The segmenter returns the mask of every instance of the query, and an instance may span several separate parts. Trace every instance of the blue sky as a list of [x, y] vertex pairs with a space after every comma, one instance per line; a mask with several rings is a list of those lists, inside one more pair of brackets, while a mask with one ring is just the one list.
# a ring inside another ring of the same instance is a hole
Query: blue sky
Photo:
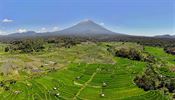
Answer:
[[73, 25], [78, 22], [85, 19], [91, 19], [109, 29], [116, 32], [122, 33], [126, 33], [134, 35], [146, 35], [148, 36], [160, 34], [175, 34], [175, 0], [0, 0], [0, 34], [6, 34], [16, 32], [24, 32], [29, 30], [33, 30], [39, 32], [60, 30]]

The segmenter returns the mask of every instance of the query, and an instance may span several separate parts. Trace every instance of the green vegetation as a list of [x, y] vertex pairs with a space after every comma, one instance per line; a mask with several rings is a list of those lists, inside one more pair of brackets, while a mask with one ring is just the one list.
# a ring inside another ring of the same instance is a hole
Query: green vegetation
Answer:
[[174, 93], [175, 89], [175, 87], [174, 72], [172, 70], [174, 67], [174, 62], [175, 56], [165, 53], [163, 49], [161, 48], [150, 47], [146, 47], [145, 50], [155, 57], [156, 61], [147, 67], [147, 69], [142, 76], [137, 76], [134, 81], [140, 88], [142, 88], [147, 91], [150, 90], [161, 90], [167, 95], [173, 95], [174, 98], [174, 94], [168, 94], [170, 93]]
[[167, 53], [175, 55], [175, 47], [168, 47], [164, 49]]
[[18, 51], [24, 53], [38, 52], [44, 49], [44, 41], [41, 39], [26, 39], [28, 40], [16, 41], [12, 42], [9, 46], [5, 48], [5, 52], [11, 51], [9, 52]]
[[128, 43], [127, 44], [123, 43], [121, 45], [113, 46], [107, 46], [109, 47], [108, 50], [110, 52], [115, 56], [126, 58], [133, 60], [144, 61], [152, 63], [156, 61], [155, 60], [153, 56], [152, 56], [148, 53], [144, 51], [144, 47], [140, 45], [136, 44], [132, 44]]
[[175, 56], [166, 53], [163, 48], [143, 46], [135, 43], [119, 42], [94, 42], [79, 40], [75, 41], [68, 38], [64, 39], [60, 39], [35, 40], [26, 40], [18, 42], [13, 42], [6, 44], [0, 44], [0, 95], [1, 99], [14, 100], [58, 100], [56, 99], [65, 100], [168, 100], [173, 98], [174, 92], [175, 81], [172, 80], [175, 74], [172, 70], [174, 68], [175, 62], [174, 63]]

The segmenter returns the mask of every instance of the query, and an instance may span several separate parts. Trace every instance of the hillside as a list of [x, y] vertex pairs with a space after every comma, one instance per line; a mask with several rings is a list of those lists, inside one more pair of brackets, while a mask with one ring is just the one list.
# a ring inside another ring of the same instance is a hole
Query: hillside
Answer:
[[158, 35], [154, 37], [159, 38], [168, 38], [172, 39], [175, 38], [175, 35], [171, 35], [167, 34], [168, 35]]
[[13, 33], [8, 35], [0, 36], [6, 38], [8, 37], [13, 38], [33, 37], [40, 36], [65, 36], [63, 35], [70, 36], [83, 36], [83, 37], [85, 36], [86, 37], [100, 35], [124, 35], [122, 34], [116, 33], [111, 31], [96, 23], [91, 20], [84, 20], [86, 21], [82, 21], [77, 24], [74, 25], [68, 28], [58, 31], [50, 32], [46, 32], [38, 33], [33, 31], [29, 31], [21, 33]]
[[[1, 76], [1, 85], [3, 84], [0, 89], [0, 97], [4, 99], [12, 100], [22, 100], [24, 99], [33, 100], [37, 99], [42, 100], [44, 99], [49, 100], [54, 100], [58, 99], [65, 100], [80, 100], [78, 99], [87, 100], [85, 99], [92, 100], [139, 100], [143, 99], [152, 100], [169, 100], [170, 96], [164, 94], [163, 90], [155, 90], [145, 91], [137, 86], [134, 82], [134, 78], [138, 75], [142, 75], [147, 67], [147, 62], [134, 60], [115, 56], [107, 49], [114, 46], [118, 49], [125, 48], [136, 48], [142, 51], [144, 50], [157, 58], [165, 61], [169, 66], [175, 64], [174, 61], [175, 57], [165, 53], [162, 48], [152, 47], [147, 47], [143, 50], [143, 46], [135, 43], [109, 42], [101, 42], [97, 43], [89, 42], [82, 42], [82, 43], [68, 47], [60, 47], [57, 43], [45, 44], [45, 50], [43, 51], [32, 53], [21, 53], [6, 52], [3, 51], [7, 44], [1, 44], [0, 47], [1, 62], [0, 63], [1, 69], [1, 73], [7, 73], [2, 75]], [[13, 70], [2, 70], [7, 67], [13, 65]]]
[[58, 33], [66, 35], [77, 35], [84, 36], [93, 35], [97, 35], [102, 34], [100, 35], [107, 34], [107, 35], [118, 34], [116, 33], [111, 31], [105, 28], [90, 20], [84, 20], [86, 21], [82, 21], [75, 25], [69, 28], [59, 31]]

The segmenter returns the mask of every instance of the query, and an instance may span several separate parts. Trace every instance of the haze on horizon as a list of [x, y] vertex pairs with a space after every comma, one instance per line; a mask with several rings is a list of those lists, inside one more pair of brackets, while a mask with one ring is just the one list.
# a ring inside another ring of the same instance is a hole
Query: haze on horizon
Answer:
[[0, 35], [5, 34], [16, 32], [23, 32], [31, 30], [39, 32], [56, 31], [66, 28], [75, 24], [85, 19], [89, 19], [94, 21], [103, 26], [115, 32], [128, 34], [133, 35], [142, 35], [149, 36], [166, 34], [170, 34], [175, 35], [175, 0], [102, 0], [90, 0], [86, 1], [78, 0], [12, 0], [0, 0]]

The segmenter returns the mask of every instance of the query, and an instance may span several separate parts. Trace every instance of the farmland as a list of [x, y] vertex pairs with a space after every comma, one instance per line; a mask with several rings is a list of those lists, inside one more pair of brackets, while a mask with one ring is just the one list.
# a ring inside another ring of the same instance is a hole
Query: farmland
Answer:
[[[153, 56], [157, 59], [156, 61], [160, 63], [164, 62], [166, 66], [157, 69], [167, 69], [168, 71], [161, 70], [157, 70], [162, 74], [166, 76], [171, 75], [172, 77], [175, 73], [170, 70], [174, 68], [175, 64], [174, 60], [175, 56], [165, 53], [162, 48], [146, 46], [143, 50], [143, 46], [135, 43], [126, 43], [124, 44], [120, 42], [101, 42], [97, 43], [89, 42], [83, 42], [81, 43], [69, 48], [57, 47], [53, 44], [45, 44], [45, 48], [43, 51], [32, 53], [21, 53], [17, 52], [13, 53], [9, 52], [4, 52], [4, 48], [8, 45], [6, 44], [0, 44], [0, 64], [1, 68], [0, 72], [4, 74], [0, 76], [0, 80], [5, 83], [0, 88], [0, 97], [4, 99], [11, 100], [58, 100], [56, 99], [65, 100], [167, 100], [171, 99], [173, 94], [169, 93], [165, 95], [164, 91], [160, 89], [145, 91], [137, 86], [133, 81], [136, 76], [144, 74], [145, 71], [149, 62], [141, 61], [120, 57], [115, 56], [107, 50], [109, 46], [114, 46], [119, 48], [128, 47], [132, 47], [137, 48], [146, 52]], [[13, 83], [8, 81], [10, 80], [16, 81]], [[13, 68], [5, 69], [10, 66]]]

